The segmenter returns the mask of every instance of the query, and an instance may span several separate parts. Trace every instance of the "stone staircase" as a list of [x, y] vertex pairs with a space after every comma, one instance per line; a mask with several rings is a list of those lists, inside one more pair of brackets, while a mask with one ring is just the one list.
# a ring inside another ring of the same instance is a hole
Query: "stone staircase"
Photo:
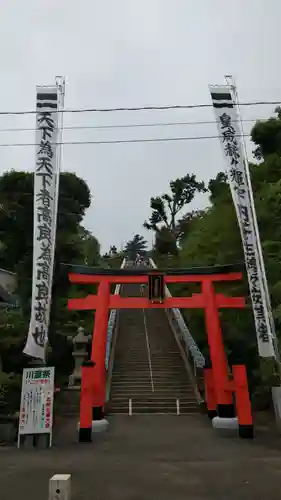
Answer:
[[[147, 309], [145, 310], [120, 310], [119, 330], [116, 344], [114, 366], [111, 385], [110, 414], [129, 414], [129, 399], [132, 403], [132, 414], [145, 413], [187, 414], [197, 412], [198, 408], [194, 390], [190, 381], [182, 358], [178, 346], [172, 333], [164, 310]], [[122, 293], [127, 296], [137, 296], [141, 293], [139, 285], [125, 285]]]

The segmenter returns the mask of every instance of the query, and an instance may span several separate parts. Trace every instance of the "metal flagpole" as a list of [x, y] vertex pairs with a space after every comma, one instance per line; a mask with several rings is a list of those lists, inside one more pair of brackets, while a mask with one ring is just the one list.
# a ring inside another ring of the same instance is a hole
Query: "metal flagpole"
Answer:
[[[275, 326], [272, 312], [271, 303], [267, 280], [265, 267], [258, 224], [252, 187], [250, 175], [249, 163], [246, 146], [243, 126], [239, 103], [238, 93], [234, 77], [231, 75], [225, 75], [225, 79], [233, 94], [239, 120], [241, 131], [241, 136], [245, 162], [245, 168], [246, 178], [249, 194], [255, 234], [257, 244], [258, 256], [262, 273], [262, 280], [264, 287], [266, 301], [269, 319], [271, 328], [275, 354], [277, 363], [280, 365], [280, 356], [278, 346], [278, 340], [276, 336]], [[280, 372], [281, 374], [281, 369], [279, 366]]]
[[[62, 159], [62, 141], [63, 127], [64, 113], [62, 112], [64, 108], [65, 90], [65, 77], [61, 76], [56, 76], [56, 84], [59, 90], [59, 121], [58, 119], [59, 127], [58, 141], [57, 152], [57, 180], [56, 185], [55, 208], [55, 221], [54, 232], [56, 235], [57, 219], [58, 208], [59, 194], [59, 186], [60, 174]], [[55, 247], [56, 237], [53, 240], [53, 250]], [[54, 251], [53, 254], [54, 256]]]
[[[64, 108], [65, 88], [65, 77], [61, 76], [56, 76], [56, 84], [58, 88], [59, 93], [58, 120], [58, 128], [59, 132], [57, 138], [56, 161], [56, 184], [55, 189], [54, 212], [53, 216], [54, 220], [53, 232], [52, 245], [52, 259], [51, 266], [52, 272], [50, 280], [49, 289], [49, 306], [48, 325], [48, 329], [50, 322], [50, 315], [52, 303], [52, 291], [54, 267], [55, 255], [56, 240], [57, 222], [58, 206], [59, 198], [59, 188], [60, 174], [62, 159], [62, 143], [63, 125], [64, 113], [62, 112]], [[47, 350], [48, 345], [47, 343], [46, 350]], [[46, 351], [45, 357], [47, 353]]]

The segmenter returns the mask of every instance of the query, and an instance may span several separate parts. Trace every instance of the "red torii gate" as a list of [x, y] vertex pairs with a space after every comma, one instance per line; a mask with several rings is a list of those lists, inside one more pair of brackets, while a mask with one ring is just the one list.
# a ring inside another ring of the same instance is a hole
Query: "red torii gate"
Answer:
[[[205, 310], [205, 320], [210, 354], [211, 366], [204, 370], [206, 400], [209, 416], [216, 416], [230, 418], [235, 416], [233, 401], [233, 393], [235, 394], [237, 415], [239, 423], [239, 433], [241, 437], [253, 437], [253, 425], [246, 370], [245, 365], [237, 365], [232, 367], [232, 380], [229, 379], [227, 359], [224, 347], [218, 309], [225, 308], [245, 308], [245, 299], [241, 297], [228, 297], [223, 294], [215, 292], [214, 283], [219, 282], [242, 280], [242, 272], [237, 270], [237, 266], [218, 266], [214, 267], [172, 270], [163, 271], [159, 270], [140, 270], [136, 269], [104, 270], [82, 266], [73, 266], [69, 275], [70, 282], [77, 284], [90, 285], [94, 284], [98, 285], [97, 294], [90, 294], [83, 298], [68, 299], [68, 310], [95, 310], [95, 316], [91, 355], [91, 360], [83, 363], [80, 406], [80, 420], [79, 441], [91, 441], [92, 420], [98, 420], [103, 418], [106, 393], [106, 380], [105, 361], [108, 321], [108, 314], [110, 309], [157, 308], [161, 309], [178, 308], [199, 308]], [[128, 284], [149, 284], [149, 292], [148, 297], [126, 297], [110, 294], [110, 284]], [[164, 286], [174, 283], [201, 283], [201, 292], [193, 294], [189, 297], [165, 297]]]

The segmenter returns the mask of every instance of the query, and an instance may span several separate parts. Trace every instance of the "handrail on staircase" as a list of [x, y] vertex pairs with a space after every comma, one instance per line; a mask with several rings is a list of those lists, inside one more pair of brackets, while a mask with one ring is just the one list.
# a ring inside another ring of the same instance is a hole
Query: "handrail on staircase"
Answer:
[[[117, 330], [118, 328], [119, 310], [113, 309], [110, 312], [109, 316], [107, 334], [106, 352], [105, 361], [105, 368], [107, 372], [107, 387], [106, 392], [107, 390], [106, 400], [108, 401], [110, 393], [111, 379], [113, 367], [114, 357], [114, 349], [116, 338]], [[116, 295], [120, 294], [121, 289], [122, 285], [117, 283], [115, 287], [114, 294]], [[122, 270], [126, 265], [126, 258], [124, 258], [120, 267]]]
[[[110, 356], [112, 343], [113, 334], [116, 322], [117, 316], [117, 310], [113, 308], [110, 312], [109, 317], [108, 324], [107, 337], [106, 350], [105, 365], [107, 371], [108, 369]], [[117, 295], [120, 293], [121, 286], [122, 285], [118, 284], [115, 287], [114, 294]], [[125, 267], [126, 263], [126, 259], [124, 258], [123, 260], [120, 268], [122, 269]]]
[[[195, 380], [200, 373], [202, 376], [202, 371], [205, 365], [205, 358], [201, 352], [188, 328], [184, 319], [179, 309], [177, 308], [173, 308], [171, 309], [166, 309], [166, 313], [170, 324], [175, 335], [179, 337], [180, 343], [184, 345], [185, 353], [188, 359], [192, 358], [193, 362]], [[167, 286], [165, 286], [165, 296], [171, 297], [172, 295]], [[155, 262], [150, 258], [149, 260], [151, 268], [157, 269]]]
[[[202, 371], [205, 365], [205, 359], [189, 330], [179, 309], [174, 308], [172, 309], [167, 309], [166, 312], [169, 322], [174, 333], [177, 337], [183, 347], [186, 356], [188, 360], [192, 357], [193, 363], [195, 380], [198, 374]], [[107, 401], [109, 398], [109, 390], [111, 382], [111, 377], [113, 368], [114, 354], [114, 347], [116, 339], [116, 334], [118, 326], [119, 310], [110, 310], [108, 325], [106, 349], [105, 366], [107, 373]], [[114, 291], [114, 294], [120, 294], [121, 285], [117, 284]], [[151, 267], [157, 270], [157, 266], [150, 257], [149, 262]], [[125, 257], [121, 265], [120, 269], [124, 269], [127, 264], [127, 260]], [[168, 297], [172, 296], [167, 286], [165, 288], [165, 293]]]

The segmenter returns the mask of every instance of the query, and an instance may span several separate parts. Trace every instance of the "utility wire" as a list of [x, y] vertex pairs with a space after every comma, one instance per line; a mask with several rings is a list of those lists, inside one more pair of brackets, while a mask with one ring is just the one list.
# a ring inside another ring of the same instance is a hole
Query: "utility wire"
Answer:
[[[208, 121], [199, 121], [177, 122], [163, 122], [140, 124], [124, 124], [106, 125], [84, 126], [65, 126], [60, 130], [97, 130], [110, 129], [135, 128], [158, 127], [162, 127], [194, 125], [198, 125], [217, 124], [216, 120], [210, 120]], [[0, 132], [35, 132], [37, 128], [11, 128], [1, 129], [0, 127]], [[243, 119], [242, 122], [249, 122], [253, 123], [259, 121], [265, 121], [268, 119], [262, 118], [256, 118], [254, 119]], [[232, 120], [232, 122], [239, 122], [242, 120]]]
[[[134, 143], [141, 143], [164, 142], [183, 141], [196, 140], [219, 139], [223, 136], [215, 135], [213, 136], [175, 137], [144, 139], [135, 139], [115, 140], [93, 141], [77, 141], [57, 142], [52, 145], [61, 145], [65, 146], [70, 145], [88, 145], [111, 144]], [[39, 144], [33, 143], [0, 143], [0, 147], [32, 147], [39, 146]], [[244, 134], [243, 136], [240, 134], [235, 137], [249, 137], [251, 134]]]
[[[79, 113], [108, 112], [131, 111], [152, 111], [150, 110], [158, 111], [163, 110], [186, 109], [191, 109], [208, 108], [213, 107], [213, 104], [192, 104], [190, 105], [171, 105], [153, 106], [131, 107], [102, 108], [92, 108], [70, 109], [62, 109], [55, 111], [52, 110], [52, 113]], [[241, 107], [242, 106], [272, 105], [280, 105], [281, 103], [280, 101], [252, 101], [254, 102], [235, 103]], [[0, 111], [0, 115], [22, 115], [35, 114], [39, 112], [36, 110], [30, 110], [28, 111]]]

